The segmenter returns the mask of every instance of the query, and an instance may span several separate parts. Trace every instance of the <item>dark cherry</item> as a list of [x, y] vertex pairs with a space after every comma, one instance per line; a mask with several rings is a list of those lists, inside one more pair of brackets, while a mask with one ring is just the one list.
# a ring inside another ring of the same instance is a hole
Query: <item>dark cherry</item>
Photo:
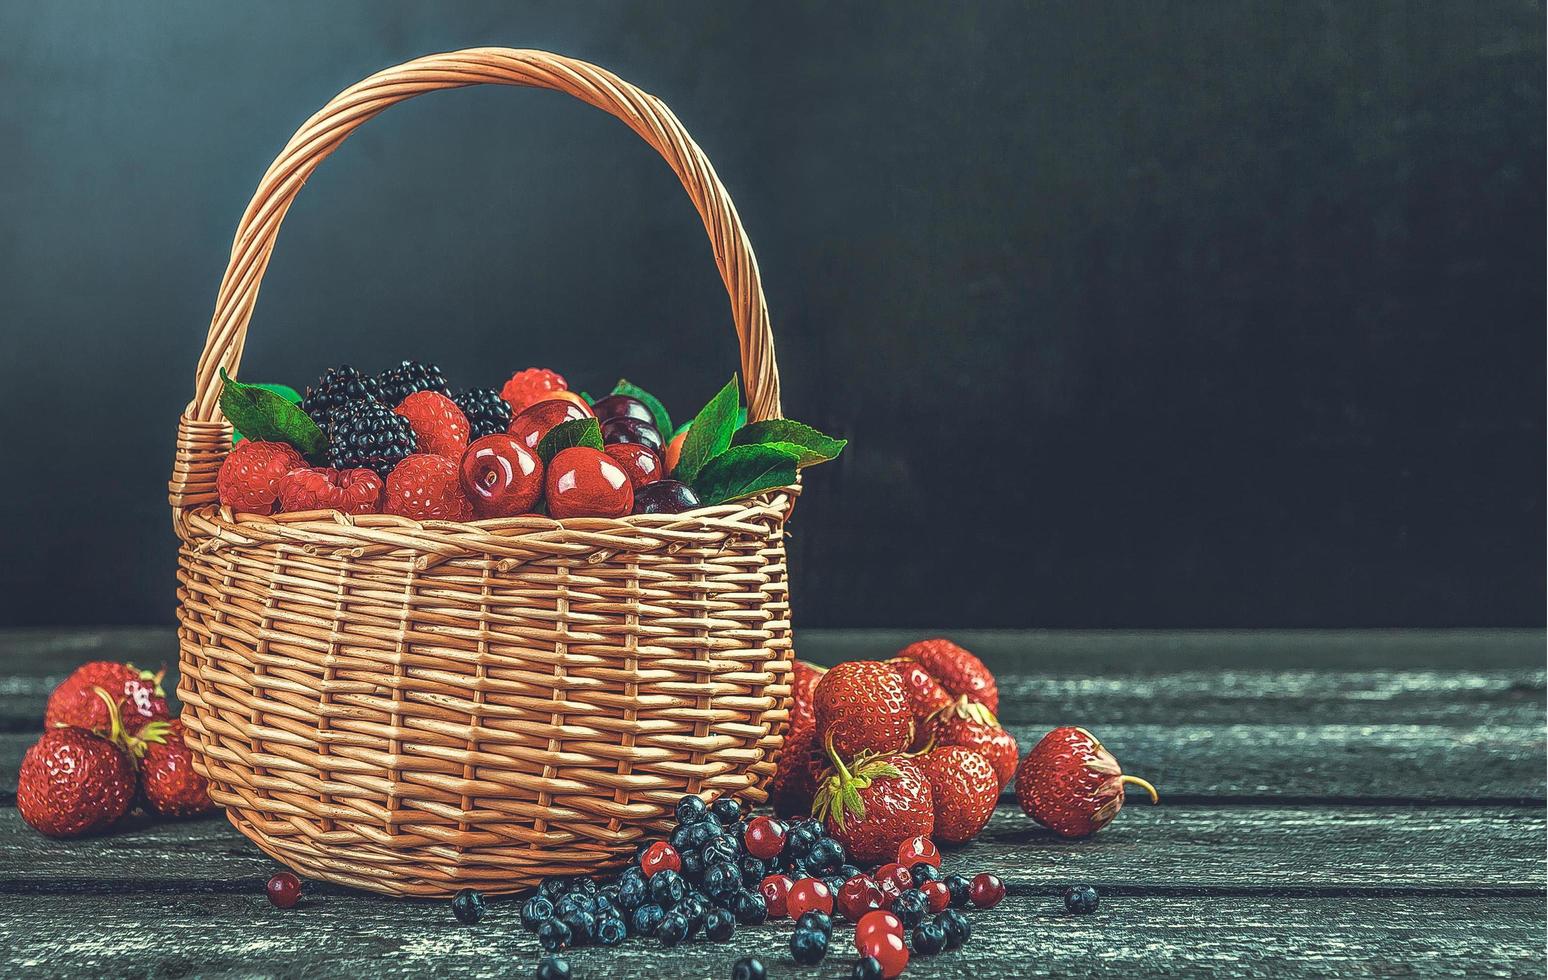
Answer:
[[535, 450], [542, 438], [555, 426], [564, 421], [591, 417], [591, 411], [582, 404], [566, 400], [552, 399], [536, 403], [515, 416], [506, 431], [528, 449]]
[[615, 459], [629, 476], [632, 486], [637, 489], [648, 484], [661, 480], [665, 474], [663, 464], [659, 455], [653, 450], [645, 446], [628, 443], [617, 443], [604, 446], [604, 451]]
[[587, 517], [620, 517], [630, 513], [634, 502], [634, 492], [628, 475], [608, 453], [586, 447], [577, 446], [562, 450], [549, 462], [545, 480], [545, 490], [549, 514], [556, 518]]
[[594, 413], [599, 420], [605, 421], [617, 418], [632, 418], [654, 424], [654, 416], [644, 402], [631, 396], [620, 394], [613, 394], [598, 400], [592, 407]]
[[543, 491], [543, 468], [536, 454], [511, 435], [497, 433], [476, 439], [463, 454], [460, 464], [460, 482], [479, 517], [505, 517], [530, 513]]
[[266, 885], [267, 897], [274, 906], [283, 909], [292, 908], [299, 900], [301, 893], [301, 883], [297, 876], [287, 871], [278, 873], [269, 879]]
[[659, 453], [663, 452], [665, 443], [659, 431], [651, 422], [629, 417], [619, 417], [606, 420], [601, 426], [603, 440], [604, 444], [625, 443], [644, 445]]
[[659, 480], [637, 488], [634, 497], [634, 514], [675, 514], [690, 510], [700, 506], [700, 501], [696, 493], [687, 485], [675, 480]]

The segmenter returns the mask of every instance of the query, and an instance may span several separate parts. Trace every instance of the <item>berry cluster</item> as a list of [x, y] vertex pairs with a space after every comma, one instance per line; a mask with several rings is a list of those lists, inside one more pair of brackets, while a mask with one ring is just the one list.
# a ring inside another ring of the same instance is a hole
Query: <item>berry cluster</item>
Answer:
[[194, 770], [180, 720], [172, 716], [160, 684], [161, 676], [125, 663], [95, 661], [78, 668], [53, 690], [45, 707], [45, 734], [25, 754], [18, 777], [17, 807], [25, 822], [50, 837], [74, 837], [106, 830], [138, 802], [149, 812], [181, 818], [211, 810], [207, 781]]

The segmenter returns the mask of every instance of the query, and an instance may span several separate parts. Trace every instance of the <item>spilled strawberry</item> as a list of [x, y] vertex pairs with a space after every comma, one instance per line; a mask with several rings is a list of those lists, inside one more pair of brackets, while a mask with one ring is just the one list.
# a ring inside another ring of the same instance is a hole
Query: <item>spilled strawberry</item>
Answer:
[[782, 816], [808, 813], [816, 790], [817, 776], [822, 767], [820, 748], [817, 743], [813, 695], [826, 670], [798, 660], [794, 665], [789, 726], [769, 788], [771, 803], [777, 813]]
[[164, 673], [138, 669], [132, 664], [107, 661], [93, 661], [79, 667], [54, 689], [46, 703], [45, 728], [75, 727], [106, 736], [111, 732], [111, 719], [107, 704], [94, 691], [100, 687], [113, 698], [113, 708], [119, 713], [126, 732], [135, 734], [148, 723], [167, 719], [170, 714], [160, 682]]
[[985, 757], [993, 769], [1001, 787], [1010, 781], [1016, 772], [1019, 750], [1015, 738], [997, 723], [981, 704], [960, 698], [937, 714], [930, 723], [930, 743], [936, 746], [956, 745], [972, 749]]
[[997, 805], [1001, 784], [989, 762], [982, 754], [964, 746], [949, 745], [937, 747], [914, 760], [929, 784], [934, 811], [934, 839], [953, 844], [963, 843], [977, 836], [987, 824]]
[[134, 764], [126, 746], [132, 737], [124, 730], [116, 699], [99, 685], [92, 693], [103, 706], [109, 722], [102, 736], [78, 727], [56, 727], [46, 732], [25, 754], [18, 777], [16, 800], [21, 817], [32, 827], [51, 837], [75, 837], [104, 830], [126, 813], [135, 799], [136, 779]]
[[999, 696], [995, 678], [985, 665], [975, 655], [953, 642], [942, 637], [917, 641], [898, 651], [898, 657], [918, 662], [937, 680], [945, 691], [954, 698], [965, 697], [981, 704], [994, 714], [999, 710]]
[[833, 667], [822, 677], [813, 694], [816, 732], [820, 744], [834, 761], [855, 759], [863, 755], [879, 756], [894, 754], [908, 750], [914, 734], [914, 722], [903, 680], [890, 665], [876, 661], [849, 661]]
[[952, 702], [952, 698], [929, 671], [919, 662], [901, 657], [896, 657], [885, 662], [898, 673], [903, 683], [911, 715], [915, 724], [916, 742], [923, 738], [930, 717]]
[[853, 861], [872, 864], [894, 859], [902, 842], [911, 838], [932, 835], [935, 826], [934, 807], [929, 782], [915, 761], [901, 756], [861, 758], [852, 768], [835, 758], [835, 769], [820, 786], [811, 812], [826, 825], [828, 832], [845, 847]]
[[1115, 757], [1087, 730], [1075, 727], [1059, 727], [1048, 733], [1031, 751], [1016, 772], [1015, 793], [1024, 812], [1034, 820], [1061, 836], [1075, 838], [1089, 836], [1102, 828], [1116, 816], [1125, 801], [1125, 784], [1137, 785], [1148, 793], [1153, 804], [1159, 802], [1157, 791], [1148, 781], [1123, 773]]
[[208, 781], [194, 769], [191, 752], [185, 743], [183, 723], [175, 718], [161, 731], [154, 732], [147, 736], [140, 765], [141, 787], [148, 807], [161, 815], [180, 817], [191, 816], [210, 811], [214, 806], [208, 791]]

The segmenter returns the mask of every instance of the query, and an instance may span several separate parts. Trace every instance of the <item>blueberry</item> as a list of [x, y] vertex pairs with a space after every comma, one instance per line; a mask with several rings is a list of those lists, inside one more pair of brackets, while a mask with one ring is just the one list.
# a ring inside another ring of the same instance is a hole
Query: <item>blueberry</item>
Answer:
[[811, 877], [812, 873], [805, 858], [798, 858], [787, 862], [786, 867], [787, 875], [794, 880], [799, 880], [802, 878]]
[[688, 926], [687, 938], [692, 939], [704, 926], [707, 914], [707, 906], [698, 896], [690, 895], [679, 904], [674, 911], [686, 919]]
[[688, 795], [681, 798], [676, 806], [675, 817], [679, 825], [686, 825], [698, 823], [704, 819], [709, 809], [699, 796]]
[[769, 872], [767, 863], [757, 857], [747, 856], [740, 861], [740, 868], [743, 885], [750, 888], [756, 887]]
[[560, 919], [570, 930], [573, 944], [577, 946], [585, 945], [593, 940], [596, 918], [590, 912], [577, 910], [561, 915]]
[[926, 922], [915, 927], [912, 934], [912, 941], [913, 951], [917, 954], [928, 956], [932, 956], [941, 952], [946, 947], [946, 935], [943, 927], [932, 922]]
[[704, 890], [711, 898], [722, 899], [740, 890], [742, 883], [741, 870], [735, 865], [725, 860], [710, 866], [704, 874]]
[[812, 823], [799, 823], [788, 829], [782, 855], [787, 861], [792, 861], [806, 857], [818, 839], [819, 829]]
[[683, 837], [683, 847], [679, 854], [701, 849], [707, 844], [720, 836], [720, 830], [716, 824], [706, 819], [688, 826]]
[[971, 937], [972, 929], [970, 920], [961, 912], [955, 909], [948, 909], [937, 916], [934, 920], [934, 924], [941, 926], [945, 935], [947, 950], [953, 950], [965, 944]]
[[862, 874], [861, 869], [851, 864], [847, 863], [841, 866], [838, 873], [842, 877], [847, 881]]
[[591, 899], [578, 894], [571, 893], [563, 896], [554, 904], [554, 915], [562, 918], [578, 912], [591, 912]]
[[679, 913], [673, 912], [665, 915], [656, 931], [656, 935], [664, 947], [674, 947], [688, 938], [689, 926], [687, 919]]
[[569, 879], [568, 893], [580, 895], [588, 898], [596, 895], [599, 890], [594, 879], [584, 876], [577, 876]]
[[553, 903], [547, 898], [539, 894], [527, 900], [521, 908], [521, 921], [524, 929], [530, 932], [536, 932], [539, 926], [548, 919], [553, 917], [555, 909]]
[[451, 904], [453, 913], [458, 922], [467, 925], [477, 924], [485, 913], [487, 905], [484, 896], [476, 890], [466, 888], [457, 892]]
[[704, 929], [705, 936], [712, 941], [719, 942], [727, 940], [732, 936], [736, 927], [736, 921], [732, 913], [725, 909], [716, 907], [710, 910], [706, 915]]
[[759, 925], [767, 920], [767, 906], [766, 901], [762, 895], [756, 892], [744, 891], [734, 896], [731, 901], [731, 910], [741, 925]]
[[971, 883], [969, 879], [959, 874], [950, 874], [943, 879], [950, 893], [952, 906], [958, 908], [969, 905]]
[[701, 852], [706, 867], [720, 861], [737, 862], [741, 856], [740, 848], [734, 838], [728, 835], [716, 836], [705, 844]]
[[920, 924], [924, 919], [928, 911], [928, 903], [923, 894], [917, 889], [908, 889], [901, 893], [892, 905], [892, 910], [902, 922], [905, 928], [912, 928]]
[[767, 974], [766, 969], [759, 959], [750, 957], [740, 959], [734, 964], [731, 976], [732, 980], [766, 980]]
[[807, 860], [812, 869], [824, 876], [835, 875], [844, 862], [844, 852], [841, 844], [830, 838], [822, 838], [813, 845], [807, 856]]
[[942, 879], [942, 874], [939, 868], [926, 862], [918, 862], [911, 866], [910, 871], [914, 886], [918, 887], [929, 881], [937, 881]]
[[551, 876], [543, 879], [538, 888], [538, 893], [551, 901], [555, 901], [567, 892], [567, 880], [558, 876]]
[[539, 943], [547, 952], [556, 952], [570, 946], [573, 939], [570, 927], [562, 920], [558, 918], [552, 918], [543, 923], [539, 928], [537, 934]]
[[1099, 895], [1095, 888], [1088, 885], [1080, 885], [1067, 888], [1063, 894], [1064, 904], [1066, 911], [1072, 914], [1089, 914], [1097, 910], [1099, 902]]
[[683, 900], [687, 893], [687, 886], [681, 875], [669, 869], [665, 869], [656, 873], [650, 880], [650, 894], [653, 900], [664, 907], [671, 907]]
[[790, 947], [792, 955], [797, 962], [804, 965], [813, 965], [819, 962], [825, 957], [829, 940], [828, 934], [819, 930], [798, 928], [791, 934]]
[[723, 796], [711, 805], [711, 812], [720, 820], [722, 824], [729, 825], [740, 819], [742, 812], [741, 805], [737, 800]]
[[654, 935], [665, 915], [664, 908], [654, 903], [644, 903], [635, 909], [630, 918], [630, 923], [634, 933], [640, 935]]
[[611, 897], [605, 893], [600, 893], [591, 900], [589, 911], [594, 915], [600, 917], [610, 914], [616, 914], [619, 910]]
[[681, 872], [687, 879], [696, 880], [701, 879], [705, 869], [705, 861], [701, 851], [691, 850], [680, 855]]
[[861, 956], [855, 963], [850, 974], [851, 980], [883, 980], [884, 973], [880, 961], [871, 956]]
[[594, 932], [596, 941], [603, 946], [616, 946], [622, 943], [627, 935], [627, 928], [623, 920], [616, 915], [601, 916], [597, 921]]
[[828, 888], [831, 895], [836, 896], [847, 880], [838, 875], [832, 875], [822, 879], [824, 883]]
[[627, 877], [621, 878], [618, 888], [617, 904], [622, 910], [631, 911], [637, 908], [646, 901], [648, 888], [644, 877]]
[[796, 924], [797, 929], [813, 929], [831, 935], [832, 929], [832, 919], [828, 914], [817, 911], [808, 911], [801, 915]]
[[536, 980], [570, 980], [572, 975], [570, 965], [565, 958], [557, 956], [545, 956], [538, 964], [535, 974]]

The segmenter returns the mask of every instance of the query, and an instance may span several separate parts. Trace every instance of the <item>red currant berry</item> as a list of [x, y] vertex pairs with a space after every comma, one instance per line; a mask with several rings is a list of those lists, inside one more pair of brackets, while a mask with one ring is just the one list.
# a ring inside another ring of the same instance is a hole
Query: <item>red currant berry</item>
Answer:
[[628, 476], [612, 457], [599, 450], [578, 446], [565, 449], [555, 455], [548, 465], [545, 480], [545, 490], [549, 514], [556, 518], [587, 517], [621, 517], [630, 513], [633, 505], [633, 490]]
[[269, 901], [275, 906], [282, 909], [289, 909], [296, 905], [300, 898], [302, 887], [300, 879], [295, 875], [287, 871], [278, 873], [269, 879], [266, 885], [266, 891]]
[[626, 443], [617, 443], [604, 446], [604, 451], [620, 465], [629, 476], [632, 486], [637, 489], [645, 485], [661, 480], [665, 475], [663, 465], [659, 456], [654, 450], [644, 446]]
[[641, 870], [647, 878], [654, 876], [657, 872], [664, 870], [681, 871], [681, 859], [675, 848], [665, 841], [657, 841], [648, 846], [640, 859]]
[[794, 883], [788, 876], [775, 874], [767, 876], [759, 883], [759, 890], [765, 901], [768, 918], [782, 918], [789, 916], [788, 897]]
[[539, 442], [553, 427], [564, 421], [591, 417], [591, 412], [586, 406], [568, 400], [550, 399], [534, 404], [514, 417], [507, 429], [508, 434], [514, 437], [527, 449], [535, 451]]
[[836, 906], [840, 914], [850, 922], [858, 922], [862, 916], [871, 911], [882, 908], [883, 895], [875, 880], [865, 875], [858, 875], [848, 880], [840, 889], [836, 899]]
[[814, 911], [829, 915], [833, 913], [833, 897], [831, 892], [822, 880], [815, 878], [802, 878], [793, 884], [787, 899], [787, 908], [789, 916], [795, 920], [805, 913]]
[[932, 913], [939, 913], [948, 908], [951, 902], [951, 894], [949, 888], [941, 881], [927, 881], [919, 886], [919, 890], [927, 900], [929, 908]]
[[747, 824], [744, 836], [744, 845], [749, 854], [757, 858], [767, 860], [775, 857], [782, 851], [786, 837], [786, 828], [782, 822], [766, 816], [758, 816]]
[[934, 842], [927, 836], [917, 836], [901, 842], [898, 852], [898, 863], [905, 868], [912, 868], [915, 864], [924, 863], [939, 867], [941, 863], [941, 856]]
[[881, 963], [884, 977], [890, 980], [900, 975], [908, 964], [909, 952], [901, 936], [890, 932], [871, 934], [862, 941], [857, 939], [857, 946], [861, 956], [872, 956]]
[[525, 447], [512, 435], [495, 433], [475, 440], [461, 457], [459, 477], [464, 491], [479, 517], [506, 517], [529, 513], [543, 492], [543, 468], [535, 453]]
[[864, 942], [876, 935], [891, 934], [901, 938], [903, 934], [903, 926], [900, 918], [890, 910], [880, 909], [863, 914], [856, 925], [855, 941], [857, 949], [864, 950]]
[[1006, 895], [1006, 888], [1002, 880], [993, 874], [985, 873], [980, 873], [971, 880], [969, 892], [969, 899], [975, 907], [982, 909], [992, 908], [1000, 902]]
[[888, 904], [895, 900], [902, 892], [914, 887], [912, 876], [906, 866], [896, 863], [890, 863], [879, 867], [874, 876], [885, 897]]

